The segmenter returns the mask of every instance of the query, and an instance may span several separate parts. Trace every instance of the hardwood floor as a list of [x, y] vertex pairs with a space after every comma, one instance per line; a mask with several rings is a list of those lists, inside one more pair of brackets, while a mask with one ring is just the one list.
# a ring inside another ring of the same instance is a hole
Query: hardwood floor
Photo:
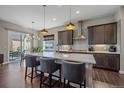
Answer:
[[93, 77], [94, 83], [94, 87], [124, 87], [124, 75], [119, 74], [119, 73], [107, 70], [99, 69], [94, 68], [93, 71]]
[[[33, 78], [33, 82], [32, 85], [29, 78], [27, 78], [26, 82], [24, 78], [25, 67], [24, 69], [24, 65], [23, 63], [21, 67], [20, 64], [17, 62], [13, 62], [15, 63], [8, 64], [1, 66], [0, 67], [0, 88], [39, 88], [39, 84], [40, 78], [38, 77], [34, 79]], [[99, 69], [94, 68], [93, 71], [93, 86], [96, 88], [102, 88], [117, 87], [124, 87], [124, 75], [121, 75], [116, 72], [109, 71], [105, 70]], [[62, 87], [61, 84], [57, 83], [58, 84], [54, 87], [60, 88]]]

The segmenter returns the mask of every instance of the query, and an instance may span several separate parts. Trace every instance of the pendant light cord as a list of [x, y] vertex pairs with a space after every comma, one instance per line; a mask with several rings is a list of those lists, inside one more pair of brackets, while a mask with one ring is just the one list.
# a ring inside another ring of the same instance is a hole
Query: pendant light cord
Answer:
[[71, 4], [69, 7], [69, 11], [70, 19], [70, 24], [71, 22]]
[[44, 9], [44, 30], [45, 28], [45, 11], [46, 5], [43, 5]]
[[[32, 31], [33, 29], [33, 27], [34, 21], [32, 21]], [[35, 32], [33, 32], [33, 33], [34, 33]]]

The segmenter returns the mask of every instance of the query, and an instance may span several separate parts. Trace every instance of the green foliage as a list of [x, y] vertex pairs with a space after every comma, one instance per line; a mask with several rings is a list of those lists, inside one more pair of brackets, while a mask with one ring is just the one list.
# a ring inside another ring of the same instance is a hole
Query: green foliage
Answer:
[[32, 52], [34, 53], [43, 52], [43, 48], [41, 47], [35, 47], [37, 48], [32, 48]]

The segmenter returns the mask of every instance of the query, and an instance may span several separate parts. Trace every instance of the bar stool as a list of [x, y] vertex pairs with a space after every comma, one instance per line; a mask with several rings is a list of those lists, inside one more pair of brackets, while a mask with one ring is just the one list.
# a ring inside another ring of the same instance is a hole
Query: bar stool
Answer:
[[25, 52], [22, 52], [21, 55], [20, 65], [21, 67], [21, 63], [25, 60]]
[[[27, 55], [25, 57], [26, 62], [25, 60], [26, 64], [25, 75], [25, 81], [27, 77], [31, 78], [31, 84], [33, 80], [33, 78], [34, 78], [38, 76], [40, 74], [37, 74], [38, 73], [36, 72], [40, 70], [37, 70], [37, 68], [40, 64], [40, 61], [37, 60], [37, 56]], [[31, 73], [29, 73], [27, 74], [28, 67], [29, 68], [31, 68]], [[33, 76], [34, 69], [35, 67], [35, 72], [37, 75], [35, 76]], [[30, 75], [31, 75], [31, 76], [30, 77]]]
[[[53, 85], [52, 82], [52, 77], [60, 78], [59, 79], [60, 83], [61, 81], [61, 69], [59, 65], [55, 63], [55, 59], [49, 58], [41, 58], [40, 60], [41, 72], [40, 85], [41, 88], [43, 84], [44, 85], [45, 85], [51, 88], [52, 87], [58, 82], [56, 81]], [[45, 73], [49, 74], [50, 75], [43, 80], [42, 78], [44, 73]], [[53, 75], [53, 73], [57, 71], [58, 69], [59, 71], [59, 76]], [[49, 84], [44, 83], [47, 79], [48, 77], [49, 79]]]
[[[63, 74], [64, 78], [64, 86], [65, 88], [66, 80], [68, 80], [68, 84], [70, 88], [70, 82], [75, 83], [80, 85], [80, 89], [83, 85], [85, 87], [85, 65], [82, 63], [72, 62], [64, 61], [62, 65]], [[83, 82], [84, 84], [82, 84]]]

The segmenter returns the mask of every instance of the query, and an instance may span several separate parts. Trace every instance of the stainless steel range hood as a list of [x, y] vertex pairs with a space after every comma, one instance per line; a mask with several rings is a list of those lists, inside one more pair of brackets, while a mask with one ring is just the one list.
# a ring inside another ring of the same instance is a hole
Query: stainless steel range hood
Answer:
[[78, 27], [77, 31], [78, 35], [73, 39], [77, 40], [75, 39], [79, 40], [81, 40], [79, 39], [83, 40], [87, 39], [85, 35], [84, 34], [83, 25], [83, 21], [81, 20], [82, 21], [78, 21]]

